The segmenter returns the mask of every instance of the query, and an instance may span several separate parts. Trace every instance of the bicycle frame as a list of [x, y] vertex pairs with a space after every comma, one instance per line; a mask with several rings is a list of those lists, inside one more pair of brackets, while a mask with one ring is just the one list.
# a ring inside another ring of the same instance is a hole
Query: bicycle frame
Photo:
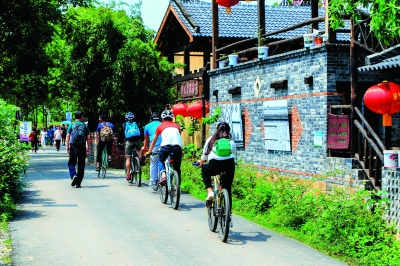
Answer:
[[[169, 194], [171, 201], [172, 208], [176, 210], [178, 209], [180, 197], [180, 178], [177, 173], [174, 169], [172, 164], [171, 163], [172, 161], [171, 156], [168, 156], [164, 163], [166, 172], [167, 182], [164, 186], [160, 184], [161, 177], [161, 173], [159, 171], [159, 183], [157, 187], [157, 191], [159, 188], [160, 199], [162, 203], [166, 203], [168, 200], [168, 194]], [[174, 176], [174, 183], [173, 185], [172, 176]]]
[[[137, 184], [137, 186], [141, 186], [141, 169], [139, 156], [138, 156], [136, 148], [134, 148], [130, 157], [129, 161], [130, 169], [130, 173], [129, 173], [131, 177], [128, 181], [128, 182], [133, 183], [134, 180]], [[135, 167], [135, 165], [134, 161], [136, 161], [137, 167]], [[126, 169], [126, 164], [125, 167]]]

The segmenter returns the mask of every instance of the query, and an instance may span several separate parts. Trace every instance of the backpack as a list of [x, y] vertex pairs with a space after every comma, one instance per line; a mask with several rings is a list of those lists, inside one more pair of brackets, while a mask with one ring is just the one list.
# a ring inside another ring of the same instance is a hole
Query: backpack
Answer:
[[71, 145], [75, 147], [75, 148], [84, 147], [86, 146], [86, 138], [85, 131], [86, 125], [83, 123], [74, 123], [72, 126], [71, 134], [71, 139], [70, 141]]
[[215, 149], [213, 150], [215, 154], [221, 157], [227, 157], [231, 155], [232, 151], [230, 141], [231, 140], [226, 138], [222, 138], [220, 139], [215, 141], [214, 145]]
[[126, 122], [125, 127], [125, 138], [129, 138], [133, 137], [140, 136], [140, 131], [136, 123], [134, 122]]
[[100, 140], [104, 142], [107, 142], [112, 140], [113, 138], [113, 131], [111, 127], [110, 127], [108, 122], [107, 121], [105, 125], [103, 122], [100, 132]]

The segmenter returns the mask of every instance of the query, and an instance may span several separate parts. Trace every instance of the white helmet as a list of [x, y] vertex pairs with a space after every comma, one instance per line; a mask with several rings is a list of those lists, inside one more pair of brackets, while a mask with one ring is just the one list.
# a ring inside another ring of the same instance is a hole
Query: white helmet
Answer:
[[169, 118], [173, 119], [174, 117], [173, 113], [169, 110], [165, 110], [161, 113], [161, 117], [162, 119]]

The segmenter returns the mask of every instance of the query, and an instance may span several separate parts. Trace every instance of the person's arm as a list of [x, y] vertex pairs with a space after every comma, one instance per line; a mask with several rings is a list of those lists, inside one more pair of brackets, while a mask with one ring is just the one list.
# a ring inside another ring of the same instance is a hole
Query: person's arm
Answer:
[[148, 153], [151, 153], [155, 145], [155, 144], [157, 141], [159, 135], [157, 134], [155, 134], [155, 135], [150, 146]]
[[142, 150], [146, 150], [147, 147], [149, 143], [149, 135], [145, 134], [144, 137], [144, 144], [142, 148]]
[[211, 138], [208, 138], [205, 143], [204, 146], [203, 151], [202, 153], [201, 158], [202, 159], [198, 160], [199, 166], [200, 168], [208, 159], [208, 155], [205, 154], [207, 150], [208, 144]]
[[90, 146], [91, 142], [90, 135], [89, 133], [87, 136], [87, 143], [86, 154], [90, 154]]
[[70, 134], [68, 133], [67, 132], [65, 144], [66, 144], [66, 149], [69, 154], [70, 150], [70, 145], [69, 147], [70, 141], [69, 143], [70, 138]]

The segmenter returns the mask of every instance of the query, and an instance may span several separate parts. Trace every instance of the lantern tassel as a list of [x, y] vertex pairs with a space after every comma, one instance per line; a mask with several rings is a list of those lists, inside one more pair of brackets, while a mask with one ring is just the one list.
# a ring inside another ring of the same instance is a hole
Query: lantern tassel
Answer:
[[226, 7], [226, 14], [231, 14], [231, 8], [230, 7]]
[[392, 117], [393, 116], [387, 114], [383, 115], [383, 126], [392, 126]]

